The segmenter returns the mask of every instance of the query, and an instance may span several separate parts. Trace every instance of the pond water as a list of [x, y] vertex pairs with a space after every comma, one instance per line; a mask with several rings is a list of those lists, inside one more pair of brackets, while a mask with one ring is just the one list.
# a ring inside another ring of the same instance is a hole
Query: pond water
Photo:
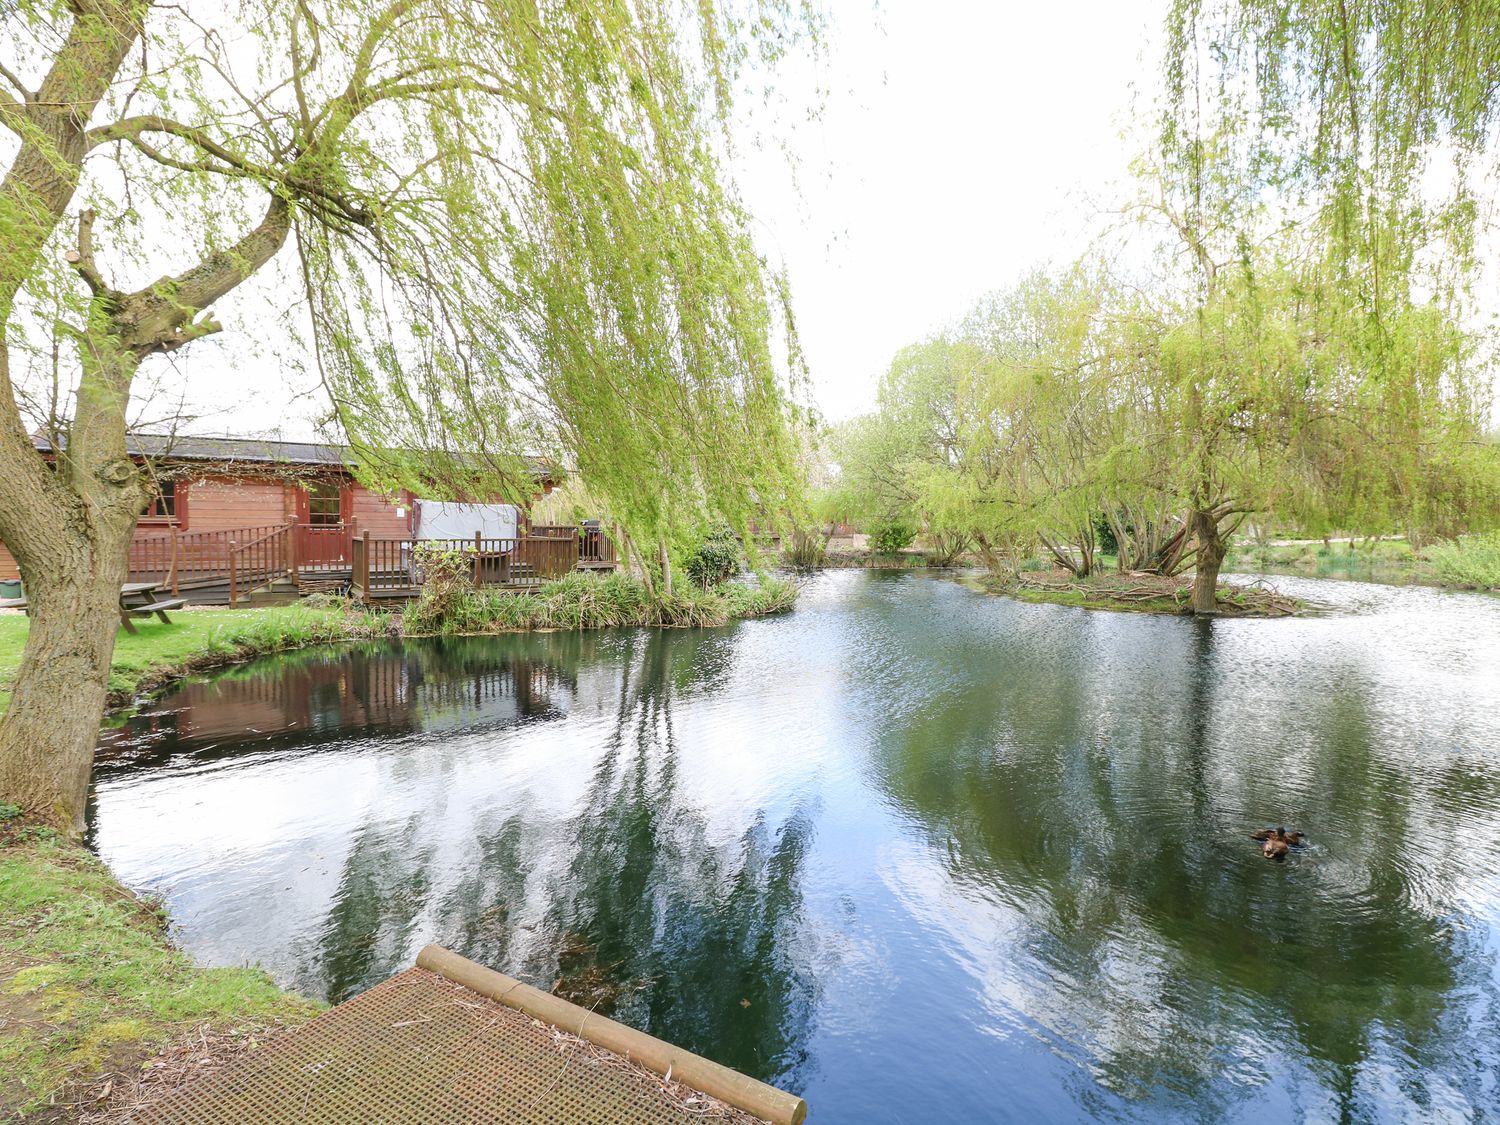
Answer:
[[[1479, 1118], [1500, 1113], [1500, 598], [1285, 578], [1279, 587], [1327, 603], [1327, 614], [1297, 620], [1201, 622], [1020, 604], [932, 575], [843, 571], [811, 581], [795, 614], [707, 631], [614, 631], [426, 641], [290, 654], [185, 685], [102, 737], [92, 828], [95, 846], [125, 881], [165, 895], [183, 946], [206, 964], [262, 963], [283, 985], [337, 1001], [405, 967], [429, 940], [548, 988], [556, 983], [634, 1025], [807, 1097], [813, 1122]], [[1282, 865], [1263, 860], [1247, 832], [1277, 822], [1309, 832], [1311, 844]]]

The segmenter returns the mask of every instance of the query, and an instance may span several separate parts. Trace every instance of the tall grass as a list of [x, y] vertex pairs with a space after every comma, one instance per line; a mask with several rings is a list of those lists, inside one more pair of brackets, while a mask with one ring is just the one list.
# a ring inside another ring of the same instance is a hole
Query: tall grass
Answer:
[[467, 590], [461, 598], [444, 597], [440, 614], [435, 600], [417, 599], [404, 609], [406, 632], [472, 633], [540, 629], [581, 629], [636, 626], [709, 627], [724, 625], [731, 619], [762, 616], [790, 609], [796, 602], [797, 587], [786, 579], [763, 579], [756, 585], [732, 581], [706, 590], [689, 585], [677, 590], [669, 597], [652, 597], [640, 581], [620, 573], [603, 577], [577, 572], [532, 591]]
[[1425, 553], [1439, 579], [1448, 584], [1484, 589], [1500, 589], [1500, 531], [1494, 531], [1486, 534], [1464, 537], [1455, 542], [1440, 543], [1429, 547]]

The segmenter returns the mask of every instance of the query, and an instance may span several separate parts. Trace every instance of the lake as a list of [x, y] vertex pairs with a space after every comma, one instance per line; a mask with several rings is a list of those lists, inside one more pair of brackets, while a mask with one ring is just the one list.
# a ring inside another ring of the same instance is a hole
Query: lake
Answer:
[[[285, 654], [183, 685], [102, 734], [90, 839], [126, 883], [164, 895], [181, 945], [206, 965], [261, 963], [282, 985], [337, 1002], [407, 966], [431, 940], [807, 1097], [812, 1122], [1476, 1119], [1500, 1112], [1500, 598], [1293, 578], [1275, 585], [1323, 605], [1317, 617], [1209, 622], [1020, 604], [933, 574], [829, 571], [809, 581], [796, 613], [704, 631], [629, 630], [412, 641]], [[1247, 833], [1270, 823], [1305, 830], [1311, 842], [1283, 864], [1266, 861]]]

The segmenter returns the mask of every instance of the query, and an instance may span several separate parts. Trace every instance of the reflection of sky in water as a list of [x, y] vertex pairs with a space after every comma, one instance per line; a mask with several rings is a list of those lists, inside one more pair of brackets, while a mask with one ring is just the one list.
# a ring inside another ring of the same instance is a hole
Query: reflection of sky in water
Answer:
[[[167, 893], [183, 945], [206, 963], [262, 962], [284, 984], [341, 997], [406, 965], [423, 942], [434, 939], [544, 985], [572, 971], [565, 946], [620, 984], [616, 1016], [806, 1094], [819, 1121], [1219, 1117], [1470, 1117], [1500, 1105], [1500, 946], [1500, 599], [1285, 579], [1282, 586], [1334, 604], [1330, 615], [1293, 621], [1212, 623], [1017, 605], [926, 576], [834, 573], [815, 581], [795, 615], [708, 632], [542, 634], [299, 655], [184, 688], [105, 739], [95, 824], [97, 846], [125, 880]], [[1314, 845], [1285, 866], [1261, 861], [1244, 833], [1277, 820], [1309, 829]]]

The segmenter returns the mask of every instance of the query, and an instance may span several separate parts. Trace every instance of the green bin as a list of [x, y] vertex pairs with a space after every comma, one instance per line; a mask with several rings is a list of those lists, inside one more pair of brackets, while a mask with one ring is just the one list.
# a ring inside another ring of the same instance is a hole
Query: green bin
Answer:
[[0, 599], [16, 599], [23, 596], [23, 585], [19, 579], [0, 580]]

